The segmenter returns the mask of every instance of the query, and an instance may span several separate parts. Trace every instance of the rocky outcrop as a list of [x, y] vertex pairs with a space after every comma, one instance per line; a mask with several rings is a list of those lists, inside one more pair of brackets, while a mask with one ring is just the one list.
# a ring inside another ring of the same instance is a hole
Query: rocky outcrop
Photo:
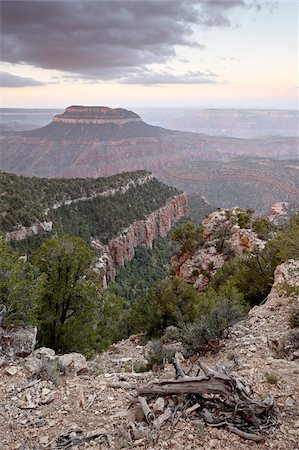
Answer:
[[91, 243], [96, 250], [99, 255], [93, 267], [94, 271], [101, 280], [103, 289], [106, 289], [109, 283], [115, 281], [116, 271], [113, 259], [108, 246], [102, 244], [99, 240], [95, 239]]
[[38, 222], [28, 227], [22, 226], [11, 232], [6, 233], [6, 239], [9, 241], [18, 241], [26, 239], [31, 236], [32, 236], [44, 233], [50, 233], [52, 230], [53, 225], [52, 221], [45, 221], [43, 222]]
[[126, 262], [130, 261], [134, 258], [135, 252], [135, 248], [140, 245], [144, 245], [149, 248], [152, 248], [152, 244], [154, 239], [165, 236], [179, 219], [187, 214], [188, 210], [187, 203], [187, 194], [180, 194], [170, 199], [166, 205], [148, 216], [145, 220], [135, 222], [129, 227], [119, 236], [109, 241], [108, 246], [110, 252], [113, 260], [116, 266], [124, 266]]
[[10, 357], [24, 357], [32, 353], [36, 344], [37, 328], [28, 326], [26, 327], [18, 327], [14, 329], [9, 330], [5, 330], [0, 327], [0, 353]]
[[238, 216], [245, 211], [237, 207], [230, 210], [218, 210], [209, 215], [202, 223], [203, 229], [203, 237], [204, 243], [193, 255], [185, 254], [175, 255], [172, 259], [172, 266], [175, 271], [177, 277], [184, 279], [187, 283], [191, 284], [200, 292], [206, 290], [209, 285], [211, 278], [224, 263], [230, 257], [252, 251], [256, 247], [262, 250], [266, 242], [258, 238], [256, 233], [251, 228], [241, 228], [238, 224]]
[[281, 225], [287, 222], [291, 216], [293, 216], [299, 209], [299, 203], [291, 204], [287, 202], [278, 202], [274, 204], [273, 204], [269, 213], [268, 216], [269, 221], [275, 225]]

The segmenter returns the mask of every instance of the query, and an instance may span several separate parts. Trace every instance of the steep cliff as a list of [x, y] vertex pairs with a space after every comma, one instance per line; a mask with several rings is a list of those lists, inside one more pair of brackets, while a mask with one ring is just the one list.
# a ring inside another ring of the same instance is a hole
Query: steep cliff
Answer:
[[188, 213], [187, 199], [187, 195], [183, 193], [170, 199], [165, 206], [152, 213], [144, 220], [135, 222], [122, 232], [121, 235], [109, 241], [108, 246], [113, 260], [117, 266], [124, 266], [125, 263], [133, 259], [134, 255], [134, 249], [139, 245], [144, 245], [151, 249], [153, 240], [159, 237], [164, 237], [170, 230], [177, 221]]
[[135, 255], [135, 248], [138, 246], [144, 246], [148, 248], [152, 248], [153, 241], [158, 238], [163, 237], [169, 232], [174, 224], [181, 218], [187, 215], [188, 211], [188, 201], [186, 193], [182, 193], [173, 197], [167, 201], [166, 205], [155, 211], [143, 220], [136, 221], [127, 228], [122, 231], [118, 236], [112, 239], [105, 246], [97, 239], [92, 239], [92, 246], [98, 251], [100, 255], [97, 260], [94, 267], [95, 272], [101, 277], [104, 289], [111, 282], [115, 281], [116, 272], [115, 267], [122, 267], [133, 259]]

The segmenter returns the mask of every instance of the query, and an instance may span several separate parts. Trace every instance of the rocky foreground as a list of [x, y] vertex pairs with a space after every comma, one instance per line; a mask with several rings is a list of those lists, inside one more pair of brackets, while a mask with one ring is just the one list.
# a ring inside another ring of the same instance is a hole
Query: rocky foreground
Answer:
[[[107, 352], [87, 363], [82, 355], [75, 354], [56, 356], [51, 349], [39, 349], [32, 352], [35, 341], [35, 330], [0, 332], [1, 357], [0, 362], [0, 434], [1, 450], [23, 449], [28, 450], [68, 448], [125, 449], [195, 449], [199, 450], [264, 449], [291, 450], [298, 449], [299, 433], [299, 354], [298, 349], [299, 329], [290, 327], [289, 319], [292, 309], [299, 304], [299, 300], [292, 286], [299, 288], [299, 260], [292, 260], [276, 268], [274, 285], [265, 303], [252, 309], [246, 319], [232, 327], [218, 354], [204, 356], [203, 361], [209, 366], [239, 379], [251, 387], [255, 398], [263, 400], [271, 394], [274, 398], [274, 425], [261, 431], [266, 436], [263, 442], [255, 442], [244, 439], [224, 429], [205, 425], [200, 414], [200, 408], [193, 411], [179, 409], [184, 403], [182, 397], [169, 397], [147, 398], [151, 413], [155, 414], [158, 426], [147, 424], [136, 391], [152, 381], [174, 378], [174, 369], [169, 364], [158, 372], [135, 373], [133, 369], [144, 364], [147, 347], [141, 345], [136, 336], [116, 344]], [[177, 358], [184, 370], [198, 363], [183, 359], [177, 342]], [[171, 415], [163, 422], [166, 411], [171, 411]]]

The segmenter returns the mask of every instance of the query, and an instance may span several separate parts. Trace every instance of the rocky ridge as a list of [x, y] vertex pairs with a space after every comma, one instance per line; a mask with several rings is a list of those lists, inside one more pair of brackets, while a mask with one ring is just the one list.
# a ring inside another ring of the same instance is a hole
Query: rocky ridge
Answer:
[[177, 277], [181, 278], [188, 283], [193, 285], [199, 291], [204, 291], [208, 286], [211, 278], [230, 256], [237, 255], [252, 251], [256, 247], [263, 250], [266, 241], [261, 240], [253, 230], [249, 228], [241, 228], [238, 224], [238, 216], [245, 211], [237, 207], [232, 209], [220, 209], [212, 213], [202, 222], [203, 230], [203, 243], [192, 256], [188, 252], [173, 256], [171, 263]]
[[[78, 354], [56, 356], [51, 349], [38, 349], [23, 357], [5, 353], [1, 339], [0, 396], [1, 412], [0, 436], [3, 450], [36, 450], [57, 448], [59, 442], [80, 443], [86, 448], [107, 449], [117, 449], [126, 448], [160, 450], [172, 449], [179, 450], [230, 450], [237, 448], [244, 450], [255, 448], [259, 450], [296, 450], [299, 437], [299, 395], [297, 379], [299, 374], [298, 355], [288, 344], [297, 329], [289, 329], [289, 315], [294, 306], [299, 306], [297, 297], [284, 291], [284, 285], [299, 287], [299, 260], [290, 260], [276, 268], [274, 285], [265, 303], [252, 309], [247, 318], [230, 329], [228, 338], [222, 342], [221, 351], [216, 355], [206, 355], [205, 362], [218, 370], [224, 370], [249, 385], [259, 398], [264, 398], [269, 394], [273, 394], [276, 411], [276, 429], [269, 433], [264, 442], [255, 443], [241, 438], [222, 429], [205, 426], [194, 411], [187, 414], [178, 414], [174, 423], [169, 418], [161, 425], [154, 440], [152, 431], [146, 422], [136, 397], [136, 390], [154, 379], [173, 378], [174, 372], [172, 366], [166, 365], [163, 372], [134, 373], [134, 363], [144, 361], [147, 348], [141, 345], [137, 336], [133, 336], [128, 340], [117, 343], [108, 351], [86, 364]], [[175, 397], [161, 397], [148, 403], [158, 419], [168, 410], [175, 408]], [[56, 372], [48, 373], [48, 377], [41, 377], [38, 372], [40, 361], [48, 367], [52, 360], [57, 362]], [[192, 363], [177, 353], [182, 366], [187, 369]], [[149, 429], [148, 435], [144, 434], [143, 429]]]
[[[66, 199], [59, 202], [55, 203], [50, 207], [45, 209], [44, 214], [46, 217], [50, 210], [55, 210], [63, 206], [71, 205], [71, 204], [90, 200], [97, 197], [109, 197], [113, 196], [118, 193], [126, 193], [130, 188], [139, 186], [144, 184], [153, 179], [153, 175], [149, 173], [144, 176], [139, 177], [137, 180], [129, 180], [127, 184], [124, 185], [117, 188], [110, 188], [104, 191], [100, 192], [96, 192], [89, 196], [81, 197], [73, 199]], [[31, 236], [43, 233], [48, 233], [52, 231], [53, 225], [53, 221], [46, 221], [42, 222], [37, 222], [28, 227], [20, 226], [12, 232], [6, 232], [6, 239], [9, 241], [18, 241], [26, 239]]]

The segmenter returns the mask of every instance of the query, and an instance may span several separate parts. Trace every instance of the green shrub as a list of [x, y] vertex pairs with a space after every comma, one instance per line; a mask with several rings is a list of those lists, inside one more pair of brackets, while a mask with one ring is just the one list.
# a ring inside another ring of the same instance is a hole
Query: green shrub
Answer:
[[245, 315], [248, 309], [248, 308], [243, 299], [243, 295], [238, 292], [236, 288], [229, 284], [225, 284], [218, 293], [210, 289], [205, 295], [209, 300], [211, 306], [208, 312], [193, 323], [187, 327], [183, 335], [183, 340], [185, 348], [188, 354], [193, 354], [200, 351], [209, 341], [221, 338], [226, 330], [235, 323], [242, 319]]
[[193, 321], [196, 316], [205, 310], [205, 305], [201, 302], [202, 298], [198, 292], [191, 286], [179, 279], [175, 278], [171, 279], [166, 279], [154, 286], [145, 297], [139, 298], [132, 307], [132, 318], [133, 328], [135, 332], [144, 332], [150, 337], [158, 337], [162, 336], [167, 327], [172, 326], [183, 328], [188, 322]]
[[149, 346], [146, 358], [148, 362], [147, 365], [148, 369], [151, 370], [156, 367], [163, 366], [166, 362], [170, 362], [171, 358], [173, 358], [175, 352], [166, 348], [162, 343], [160, 340], [154, 340], [149, 342], [148, 346]]
[[241, 212], [238, 216], [238, 224], [240, 227], [241, 228], [249, 228], [250, 218], [251, 218], [251, 214], [247, 212]]
[[97, 295], [96, 286], [86, 278], [88, 268], [94, 257], [93, 251], [88, 248], [80, 238], [66, 236], [61, 238], [56, 237], [45, 241], [33, 256], [33, 261], [45, 278], [43, 294], [40, 299], [38, 316], [40, 324], [39, 341], [40, 345], [52, 348], [56, 351], [86, 351], [93, 347], [96, 338], [95, 334]]
[[269, 237], [270, 233], [276, 228], [266, 219], [262, 218], [257, 218], [252, 224], [252, 228], [257, 234], [260, 239], [265, 239], [265, 240], [269, 239]]
[[5, 240], [5, 238], [0, 236], [0, 320], [0, 325], [7, 327], [15, 325], [32, 324], [37, 325], [37, 314], [39, 302], [44, 290], [45, 277], [39, 275], [35, 267], [24, 259], [20, 258], [19, 254], [11, 249], [10, 245]]
[[179, 243], [180, 246], [179, 253], [183, 254], [187, 251], [191, 256], [195, 251], [196, 249], [204, 243], [203, 238], [203, 227], [197, 228], [192, 221], [188, 221], [179, 227], [175, 228], [170, 237], [171, 240]]

